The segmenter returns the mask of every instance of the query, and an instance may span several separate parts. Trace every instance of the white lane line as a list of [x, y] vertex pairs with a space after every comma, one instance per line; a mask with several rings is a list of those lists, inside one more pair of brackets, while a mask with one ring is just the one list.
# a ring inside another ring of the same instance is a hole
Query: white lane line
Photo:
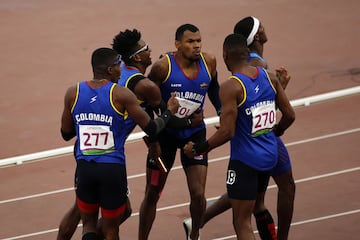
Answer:
[[[336, 214], [328, 215], [316, 218], [309, 219], [292, 223], [291, 226], [294, 226], [306, 224], [325, 220], [344, 216], [360, 213], [360, 209], [356, 209], [350, 211], [338, 213]], [[13, 237], [0, 239], [3, 240], [13, 240], [26, 238], [30, 237], [37, 236], [58, 231], [57, 227], [56, 229], [52, 229], [33, 233], [21, 235]], [[211, 239], [214, 240], [223, 240], [236, 238], [236, 235], [230, 235], [232, 236], [227, 236], [219, 238]], [[82, 227], [82, 224], [79, 224], [78, 227]], [[254, 231], [255, 234], [259, 231]]]
[[[294, 226], [306, 224], [310, 223], [315, 222], [326, 220], [328, 219], [340, 217], [348, 215], [360, 213], [360, 209], [356, 209], [356, 210], [349, 211], [336, 214], [328, 215], [321, 217], [310, 219], [305, 220], [292, 223], [291, 226]], [[214, 240], [218, 240], [235, 239], [236, 237], [236, 235], [230, 235], [232, 236], [227, 236], [219, 238], [211, 239]], [[257, 233], [259, 231], [254, 231], [254, 233]]]
[[[360, 131], [360, 128], [357, 128], [340, 132], [325, 135], [307, 139], [299, 141], [292, 142], [284, 145], [289, 146], [298, 145], [321, 140], [329, 138], [337, 137], [343, 135], [354, 133]], [[11, 202], [24, 200], [39, 197], [66, 192], [68, 191], [72, 191], [75, 189], [72, 187], [68, 187], [70, 188], [61, 189], [42, 193], [30, 195], [22, 197], [15, 198], [3, 200], [0, 201], [0, 204], [8, 203]], [[229, 155], [209, 160], [209, 163], [225, 160], [229, 158]], [[132, 179], [145, 176], [145, 173], [139, 173], [141, 174], [137, 174], [129, 176], [128, 175], [128, 179]], [[174, 167], [171, 169], [174, 170], [182, 169], [182, 166], [179, 165]]]

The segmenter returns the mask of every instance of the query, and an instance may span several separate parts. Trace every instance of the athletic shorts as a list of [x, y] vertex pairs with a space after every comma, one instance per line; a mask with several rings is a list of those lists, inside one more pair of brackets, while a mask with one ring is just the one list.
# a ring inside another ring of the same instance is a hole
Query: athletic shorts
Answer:
[[[181, 140], [176, 138], [165, 131], [163, 131], [158, 135], [158, 139], [161, 149], [162, 155], [161, 153], [161, 158], [165, 165], [168, 170], [170, 170], [174, 163], [176, 156], [177, 149], [180, 148], [180, 155], [182, 166], [185, 168], [189, 166], [196, 165], [203, 165], [208, 166], [208, 158], [207, 154], [196, 156], [193, 158], [189, 158], [184, 154], [183, 149], [184, 145], [190, 141], [197, 143], [206, 141], [206, 130], [205, 128], [200, 131], [196, 133], [189, 138], [185, 140]], [[154, 169], [159, 169], [155, 162], [147, 157], [147, 168]]]
[[278, 149], [278, 158], [277, 163], [273, 169], [271, 171], [271, 176], [275, 177], [283, 174], [291, 169], [291, 164], [289, 155], [285, 145], [281, 139], [280, 137], [276, 137]]
[[234, 199], [243, 200], [256, 200], [257, 194], [261, 192], [265, 192], [267, 188], [270, 176], [270, 171], [259, 171], [252, 168], [238, 160], [230, 160], [228, 165], [226, 186], [227, 184], [227, 192], [229, 197]]
[[78, 205], [81, 210], [89, 213], [93, 212], [99, 208], [109, 216], [114, 216], [122, 213], [121, 209], [124, 207], [127, 200], [127, 192], [128, 194], [126, 168], [124, 164], [104, 163], [97, 163], [92, 161], [78, 160], [76, 170], [78, 179], [76, 192], [78, 200], [82, 206]]

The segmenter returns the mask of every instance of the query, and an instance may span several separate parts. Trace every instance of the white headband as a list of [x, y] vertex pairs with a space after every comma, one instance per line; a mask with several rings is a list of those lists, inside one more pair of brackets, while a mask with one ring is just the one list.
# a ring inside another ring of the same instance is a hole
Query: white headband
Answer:
[[252, 16], [254, 23], [253, 27], [247, 39], [247, 46], [249, 46], [254, 41], [254, 37], [257, 32], [259, 28], [260, 22], [258, 19]]

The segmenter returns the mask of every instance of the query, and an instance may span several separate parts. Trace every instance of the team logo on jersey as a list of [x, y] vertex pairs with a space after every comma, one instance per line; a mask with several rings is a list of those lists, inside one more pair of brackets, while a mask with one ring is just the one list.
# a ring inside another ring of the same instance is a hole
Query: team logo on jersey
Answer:
[[259, 91], [259, 85], [257, 85], [254, 90], [255, 90], [255, 93], [258, 93]]
[[97, 95], [93, 97], [92, 97], [90, 101], [90, 104], [96, 101], [97, 99]]
[[208, 84], [207, 83], [203, 83], [201, 84], [200, 85], [200, 89], [204, 89], [208, 88]]
[[226, 183], [230, 185], [233, 185], [235, 183], [236, 177], [236, 172], [233, 170], [228, 170], [227, 175], [227, 179]]

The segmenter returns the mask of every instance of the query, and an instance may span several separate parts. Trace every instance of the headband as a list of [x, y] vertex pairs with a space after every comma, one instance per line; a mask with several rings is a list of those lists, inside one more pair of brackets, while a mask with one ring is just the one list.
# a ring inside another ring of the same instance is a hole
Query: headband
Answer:
[[260, 25], [260, 21], [256, 18], [252, 16], [252, 18], [254, 22], [252, 29], [247, 39], [247, 46], [248, 46], [253, 43], [255, 34], [256, 34], [258, 30]]

